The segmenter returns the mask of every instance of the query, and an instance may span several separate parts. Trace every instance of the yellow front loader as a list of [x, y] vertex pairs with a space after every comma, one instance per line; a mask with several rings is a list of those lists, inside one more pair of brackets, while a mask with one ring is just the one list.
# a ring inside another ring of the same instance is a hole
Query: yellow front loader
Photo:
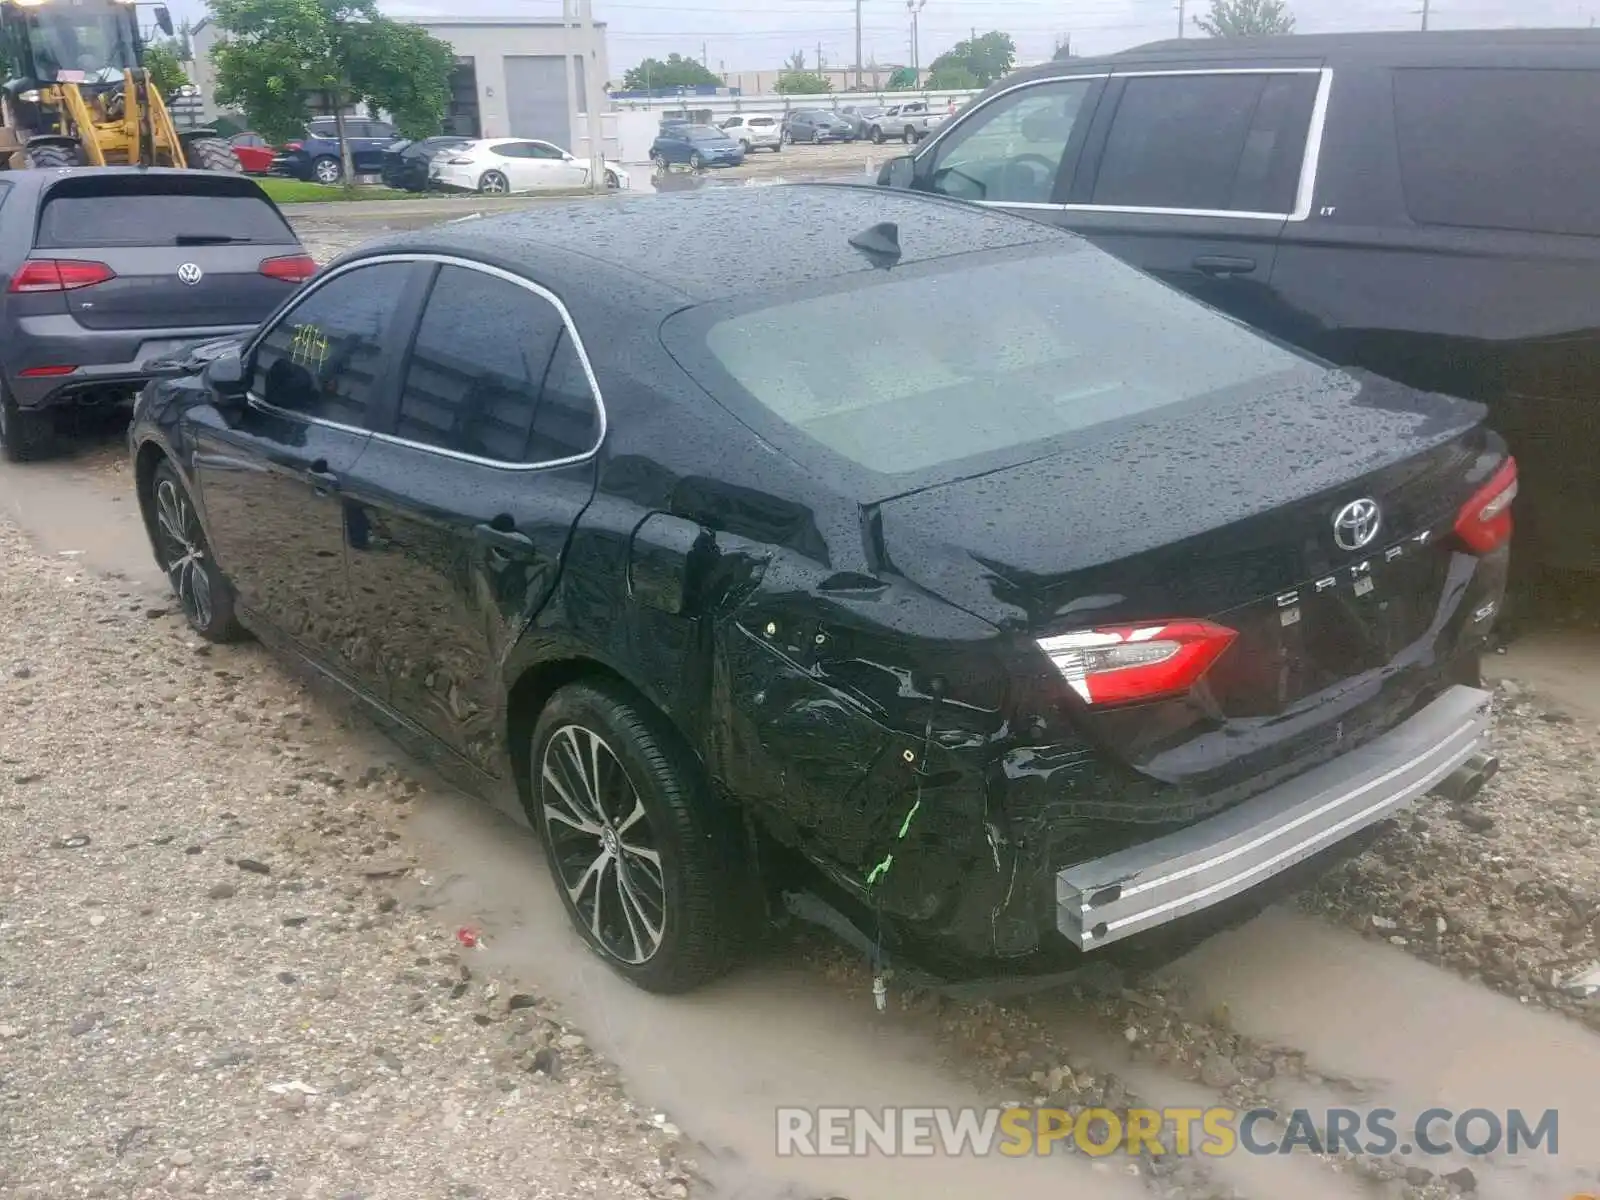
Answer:
[[[8, 75], [0, 93], [0, 164], [11, 168], [122, 165], [189, 167], [238, 172], [242, 169], [229, 144], [210, 129], [178, 131], [161, 94], [143, 64], [144, 49], [133, 0], [0, 0], [0, 63]], [[165, 6], [155, 7], [158, 26], [169, 34], [173, 28]]]

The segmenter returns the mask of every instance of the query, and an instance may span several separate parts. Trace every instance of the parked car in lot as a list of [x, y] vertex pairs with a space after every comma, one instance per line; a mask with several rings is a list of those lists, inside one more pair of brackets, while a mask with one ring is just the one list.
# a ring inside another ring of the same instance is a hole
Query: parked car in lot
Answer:
[[1250, 330], [1049, 225], [938, 198], [835, 185], [705, 190], [638, 205], [565, 204], [397, 235], [346, 254], [251, 336], [207, 348], [142, 393], [131, 434], [139, 503], [156, 552], [196, 633], [220, 641], [245, 628], [334, 677], [455, 775], [538, 828], [572, 923], [600, 956], [644, 988], [682, 990], [723, 971], [770, 894], [809, 892], [880, 938], [888, 955], [945, 972], [1028, 965], [1203, 926], [1296, 863], [1352, 850], [1358, 833], [1444, 780], [1469, 792], [1493, 765], [1478, 756], [1490, 706], [1476, 667], [1505, 583], [1516, 467], [1476, 406], [1329, 366]]
[[742, 145], [714, 126], [697, 124], [669, 125], [664, 123], [649, 152], [650, 161], [657, 169], [680, 164], [687, 165], [697, 171], [705, 168], [739, 166], [745, 160]]
[[[303, 139], [288, 142], [272, 164], [273, 173], [307, 181], [329, 185], [339, 183], [344, 172], [335, 118], [314, 118], [308, 122]], [[383, 152], [397, 138], [394, 128], [386, 122], [352, 117], [344, 120], [345, 135], [350, 147], [354, 169], [360, 175], [379, 174], [383, 166]]]
[[381, 178], [384, 185], [394, 189], [421, 192], [429, 187], [429, 163], [437, 155], [469, 143], [472, 139], [455, 135], [442, 135], [418, 140], [401, 140], [391, 143], [383, 153]]
[[748, 156], [754, 149], [766, 149], [779, 153], [782, 148], [782, 120], [777, 115], [761, 113], [740, 113], [725, 119], [720, 125], [721, 130], [730, 138], [740, 143], [743, 152]]
[[869, 105], [843, 105], [837, 111], [837, 116], [850, 125], [853, 136], [859, 140], [869, 138], [874, 125], [880, 122], [886, 110], [881, 104]]
[[[430, 158], [429, 179], [438, 186], [492, 194], [587, 188], [592, 164], [551, 143], [534, 139], [507, 138], [473, 140]], [[606, 186], [612, 190], [628, 187], [628, 174], [620, 164], [605, 162]]]
[[875, 119], [867, 123], [867, 137], [879, 144], [891, 139], [898, 139], [910, 145], [922, 140], [944, 123], [949, 114], [945, 110], [933, 107], [928, 102], [919, 100], [891, 106]]
[[248, 131], [236, 134], [229, 139], [229, 144], [245, 173], [263, 175], [271, 172], [273, 163], [278, 153], [260, 134]]
[[1600, 33], [1586, 29], [1316, 36], [1244, 41], [1163, 43], [1107, 58], [1069, 60], [1017, 73], [990, 88], [913, 158], [884, 165], [881, 181], [1004, 207], [1056, 223], [1241, 319], [1334, 361], [1484, 403], [1522, 465], [1525, 491], [1518, 557], [1562, 568], [1600, 569], [1600, 481], [1590, 461], [1600, 376], [1600, 122]]
[[294, 233], [258, 185], [242, 176], [203, 170], [80, 168], [10, 172], [0, 187], [0, 279], [5, 289], [0, 344], [0, 453], [9, 461], [44, 458], [54, 449], [57, 411], [70, 406], [126, 404], [154, 371], [152, 365], [187, 343], [247, 331], [263, 319], [316, 270]]
[[787, 113], [782, 128], [783, 139], [792, 143], [814, 143], [837, 142], [854, 140], [854, 134], [849, 123], [829, 112], [819, 109], [795, 109]]

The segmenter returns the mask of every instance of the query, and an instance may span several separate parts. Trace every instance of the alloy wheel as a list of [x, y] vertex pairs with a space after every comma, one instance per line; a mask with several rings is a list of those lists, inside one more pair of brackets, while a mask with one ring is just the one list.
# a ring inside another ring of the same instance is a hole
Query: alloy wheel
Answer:
[[560, 883], [594, 943], [620, 962], [635, 966], [649, 961], [660, 948], [665, 931], [666, 889], [661, 858], [643, 801], [617, 756], [597, 732], [571, 723], [558, 729], [547, 742], [541, 763], [543, 814]]
[[164, 569], [189, 621], [198, 628], [210, 627], [214, 614], [210, 579], [207, 573], [204, 546], [197, 517], [188, 499], [170, 479], [163, 479], [158, 484], [156, 496], [156, 519]]
[[337, 163], [331, 160], [322, 160], [315, 165], [314, 173], [318, 182], [325, 185], [331, 185], [339, 182], [342, 172], [342, 167]]
[[504, 176], [497, 172], [492, 171], [485, 174], [480, 183], [480, 191], [485, 194], [497, 195], [506, 193], [508, 189], [508, 184]]

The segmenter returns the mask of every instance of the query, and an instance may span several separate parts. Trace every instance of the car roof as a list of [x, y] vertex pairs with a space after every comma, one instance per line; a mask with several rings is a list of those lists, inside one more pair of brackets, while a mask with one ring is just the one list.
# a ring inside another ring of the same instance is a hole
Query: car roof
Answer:
[[[122, 166], [83, 166], [67, 168], [55, 168], [5, 172], [3, 179], [13, 192], [38, 194], [49, 190], [65, 179], [91, 177], [123, 177], [135, 172], [147, 177], [176, 178], [189, 178], [208, 181], [218, 181], [219, 172], [195, 168], [180, 168], [158, 167], [142, 168]], [[248, 177], [233, 173], [220, 173], [220, 178], [250, 182]], [[254, 190], [260, 191], [258, 184]]]
[[[646, 306], [650, 289], [667, 311], [690, 304], [776, 291], [880, 268], [847, 239], [884, 221], [898, 224], [903, 264], [1038, 243], [1082, 244], [1079, 238], [1043, 223], [934, 196], [862, 185], [811, 183], [758, 188], [709, 188], [683, 193], [548, 203], [532, 208], [395, 236], [354, 251], [350, 258], [410, 251], [454, 253], [538, 279], [555, 288], [616, 286], [625, 280], [631, 301]], [[595, 282], [597, 266], [611, 276], [610, 286]]]

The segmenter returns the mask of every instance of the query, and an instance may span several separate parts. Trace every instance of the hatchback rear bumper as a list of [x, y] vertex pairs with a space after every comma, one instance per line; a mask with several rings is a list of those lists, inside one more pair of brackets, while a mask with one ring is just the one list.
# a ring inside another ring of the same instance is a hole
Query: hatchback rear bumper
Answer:
[[[80, 394], [110, 388], [136, 389], [151, 378], [148, 363], [171, 354], [182, 346], [215, 339], [249, 334], [255, 325], [99, 330], [85, 328], [68, 314], [20, 318], [6, 354], [6, 386], [20, 408], [35, 409], [72, 401]], [[70, 366], [70, 372], [30, 375], [25, 371], [59, 371]]]
[[1392, 731], [1338, 758], [1206, 820], [1150, 842], [1063, 869], [1056, 874], [1057, 929], [1080, 950], [1095, 949], [1221, 903], [1346, 840], [1435, 788], [1478, 750], [1489, 728], [1492, 697], [1480, 689], [1456, 685]]

